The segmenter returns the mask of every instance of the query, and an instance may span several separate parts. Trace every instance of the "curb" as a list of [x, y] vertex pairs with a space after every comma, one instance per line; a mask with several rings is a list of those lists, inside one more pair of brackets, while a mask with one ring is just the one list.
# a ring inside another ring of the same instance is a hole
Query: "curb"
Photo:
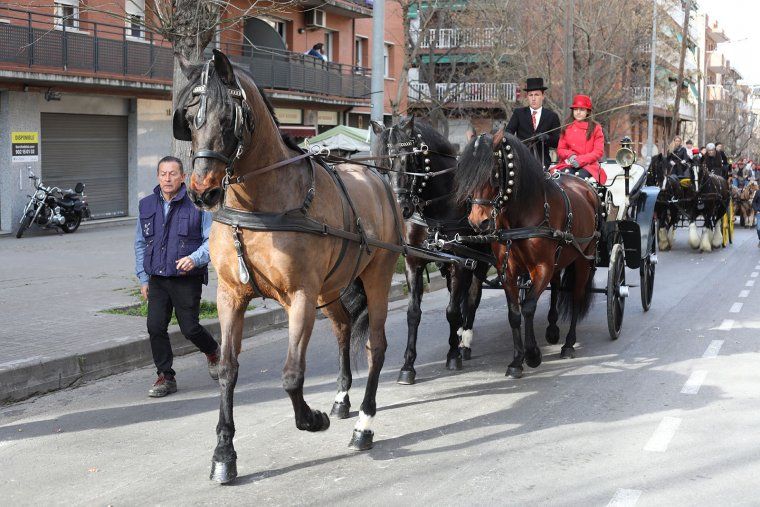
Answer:
[[[9, 403], [22, 400], [32, 396], [76, 386], [88, 381], [150, 365], [153, 361], [148, 336], [143, 332], [138, 336], [112, 340], [103, 347], [89, 352], [60, 357], [35, 357], [0, 367], [0, 403]], [[260, 308], [247, 312], [244, 319], [243, 340], [259, 333], [287, 325], [287, 315], [281, 307], [270, 309]], [[196, 347], [181, 334], [178, 325], [169, 327], [169, 335], [174, 355], [178, 356], [196, 352]], [[405, 299], [405, 282], [393, 282], [389, 296], [389, 302]], [[435, 291], [446, 287], [446, 280], [435, 270], [425, 291]], [[220, 338], [219, 319], [204, 319], [200, 322], [219, 342]], [[317, 318], [325, 318], [319, 312]]]

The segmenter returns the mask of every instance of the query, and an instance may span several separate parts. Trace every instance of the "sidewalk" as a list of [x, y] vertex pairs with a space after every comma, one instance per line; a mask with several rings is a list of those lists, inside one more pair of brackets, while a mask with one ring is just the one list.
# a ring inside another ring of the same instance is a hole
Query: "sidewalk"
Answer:
[[[139, 287], [134, 272], [134, 222], [111, 224], [107, 227], [84, 227], [72, 235], [45, 231], [18, 239], [11, 237], [0, 237], [0, 344], [0, 402], [18, 400], [32, 395], [75, 385], [80, 382], [151, 364], [149, 343], [144, 318], [101, 313], [107, 309], [132, 305], [138, 302], [132, 292]], [[244, 336], [285, 323], [285, 314], [276, 302], [256, 300], [255, 310], [247, 312]], [[194, 352], [194, 347], [180, 335], [177, 325], [170, 328], [175, 354]], [[214, 302], [216, 298], [216, 277], [212, 269], [208, 286], [203, 288], [203, 298]], [[396, 275], [392, 292], [394, 299], [403, 298], [403, 275]], [[445, 280], [431, 275], [431, 291], [445, 287]], [[218, 339], [218, 323], [215, 319], [202, 321]]]

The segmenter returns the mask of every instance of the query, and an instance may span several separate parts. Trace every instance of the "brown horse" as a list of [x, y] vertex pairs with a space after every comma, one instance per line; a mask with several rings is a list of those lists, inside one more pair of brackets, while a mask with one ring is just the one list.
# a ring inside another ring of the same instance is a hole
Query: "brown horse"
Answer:
[[[507, 369], [507, 376], [521, 378], [523, 371], [523, 362], [534, 368], [541, 364], [541, 352], [536, 342], [533, 321], [538, 299], [551, 282], [552, 287], [547, 340], [554, 344], [560, 332], [556, 324], [558, 316], [557, 304], [564, 316], [571, 315], [571, 324], [561, 353], [561, 357], [574, 357], [577, 321], [587, 313], [590, 305], [595, 259], [599, 202], [598, 194], [586, 181], [572, 175], [550, 176], [522, 143], [502, 129], [494, 136], [483, 134], [472, 139], [460, 158], [457, 174], [457, 198], [472, 204], [468, 219], [474, 230], [497, 237], [502, 233], [513, 238], [493, 241], [491, 245], [503, 282], [508, 304], [508, 316], [514, 339], [514, 359]], [[519, 300], [521, 289], [518, 279], [526, 280], [524, 301]], [[521, 336], [521, 313], [525, 320], [525, 346]], [[569, 232], [576, 238], [573, 242], [565, 233]], [[554, 233], [564, 233], [558, 240]]]
[[734, 201], [736, 209], [736, 215], [740, 215], [740, 220], [744, 227], [751, 228], [755, 227], [755, 213], [752, 207], [752, 203], [755, 195], [758, 190], [758, 182], [753, 180], [745, 184], [744, 188], [739, 191], [737, 196], [734, 197]]
[[[237, 379], [245, 308], [257, 292], [280, 303], [288, 314], [289, 340], [282, 380], [294, 408], [296, 428], [313, 432], [328, 429], [330, 420], [325, 413], [309, 408], [303, 397], [306, 352], [319, 304], [331, 322], [338, 341], [340, 369], [337, 394], [332, 414], [348, 418], [350, 378], [349, 343], [367, 340], [368, 376], [365, 394], [350, 445], [359, 451], [372, 447], [372, 420], [376, 413], [376, 393], [386, 347], [385, 325], [389, 290], [398, 253], [330, 235], [246, 229], [244, 223], [238, 228], [215, 221], [211, 230], [210, 245], [211, 258], [219, 280], [217, 303], [222, 335], [220, 371], [221, 402], [217, 432], [218, 443], [213, 455], [211, 478], [223, 483], [236, 478], [236, 453], [234, 449], [233, 394]], [[330, 169], [313, 161], [281, 134], [271, 106], [248, 74], [233, 66], [224, 54], [214, 49], [214, 57], [204, 66], [181, 65], [190, 82], [180, 96], [174, 122], [175, 138], [191, 140], [194, 154], [189, 186], [191, 198], [202, 208], [222, 212], [229, 208], [278, 217], [284, 222], [308, 218], [341, 231], [347, 222], [352, 231], [397, 246], [404, 229], [396, 206], [382, 177], [356, 165], [341, 165], [335, 169], [346, 191]]]

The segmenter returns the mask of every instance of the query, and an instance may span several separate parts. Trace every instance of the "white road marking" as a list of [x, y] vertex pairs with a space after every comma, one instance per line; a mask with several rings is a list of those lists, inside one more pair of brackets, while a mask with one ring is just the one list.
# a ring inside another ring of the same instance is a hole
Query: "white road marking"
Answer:
[[705, 351], [702, 357], [705, 358], [713, 358], [717, 356], [725, 340], [712, 340], [710, 344]]
[[738, 297], [741, 298], [747, 298], [749, 295], [750, 290], [741, 290]]
[[692, 373], [684, 385], [681, 391], [682, 394], [698, 394], [700, 388], [706, 377], [708, 372], [705, 370], [697, 370]]
[[666, 416], [662, 420], [652, 436], [647, 443], [644, 448], [645, 451], [654, 452], [665, 452], [669, 444], [676, 432], [683, 419]]
[[731, 331], [734, 325], [734, 320], [726, 319], [722, 321], [722, 323], [718, 326], [717, 330], [724, 331]]
[[607, 505], [609, 507], [632, 507], [636, 505], [642, 493], [640, 490], [624, 489], [618, 489], [614, 496]]
[[743, 304], [743, 303], [738, 302], [734, 302], [729, 311], [731, 313], [738, 313], [741, 311]]
[[759, 273], [756, 271], [754, 272], [752, 272], [750, 276], [752, 278], [757, 278]]
[[755, 281], [753, 280], [748, 280], [745, 285], [747, 287], [753, 287], [755, 283]]

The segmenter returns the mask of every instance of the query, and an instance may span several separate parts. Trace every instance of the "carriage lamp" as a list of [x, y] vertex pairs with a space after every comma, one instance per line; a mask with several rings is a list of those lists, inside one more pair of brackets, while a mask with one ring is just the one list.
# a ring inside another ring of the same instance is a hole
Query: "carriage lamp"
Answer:
[[623, 168], [630, 167], [635, 163], [636, 159], [636, 154], [632, 148], [633, 144], [632, 140], [626, 136], [621, 141], [621, 148], [617, 152], [615, 158], [616, 162]]

